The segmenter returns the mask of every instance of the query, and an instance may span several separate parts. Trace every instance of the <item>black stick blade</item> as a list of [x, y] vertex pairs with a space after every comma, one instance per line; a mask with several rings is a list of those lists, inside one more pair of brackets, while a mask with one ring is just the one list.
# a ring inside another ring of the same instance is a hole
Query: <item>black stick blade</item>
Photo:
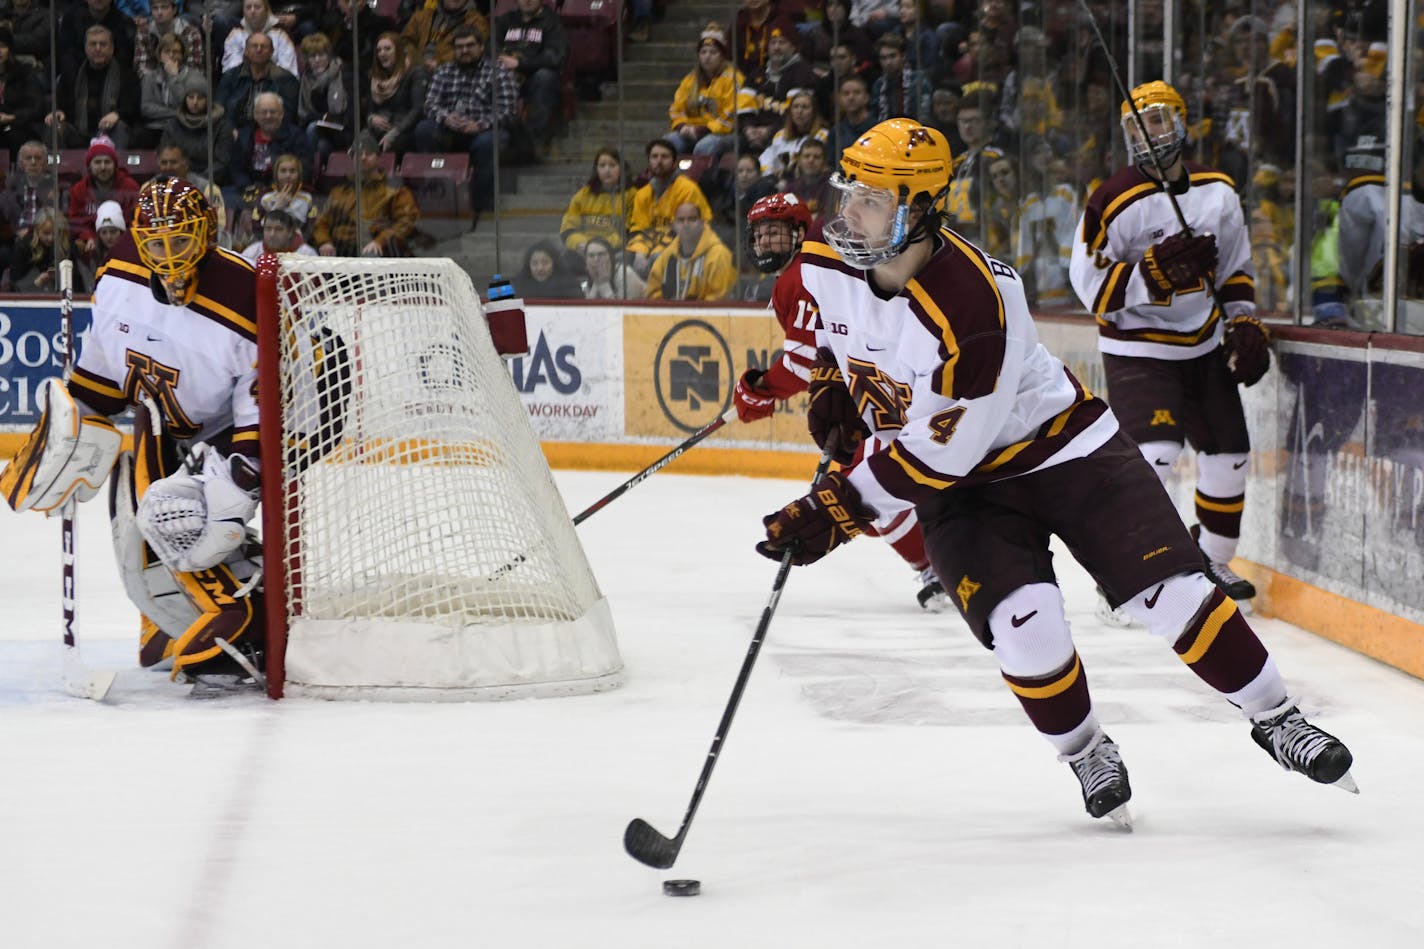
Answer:
[[624, 836], [625, 850], [635, 859], [648, 866], [659, 869], [666, 869], [672, 867], [680, 850], [681, 840], [667, 838], [641, 818], [634, 818], [627, 826]]

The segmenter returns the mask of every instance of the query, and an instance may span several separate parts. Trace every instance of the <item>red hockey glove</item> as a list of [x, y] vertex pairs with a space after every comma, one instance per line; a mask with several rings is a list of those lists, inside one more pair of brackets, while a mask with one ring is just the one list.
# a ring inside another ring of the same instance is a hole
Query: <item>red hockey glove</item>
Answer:
[[770, 559], [779, 561], [789, 547], [793, 549], [792, 564], [799, 566], [816, 562], [838, 546], [861, 534], [872, 521], [872, 513], [862, 507], [857, 490], [839, 473], [830, 473], [821, 480], [809, 494], [787, 505], [779, 511], [763, 518], [767, 539], [757, 544], [756, 551]]
[[1255, 316], [1239, 315], [1231, 319], [1226, 329], [1223, 344], [1226, 351], [1228, 368], [1234, 381], [1249, 387], [1261, 379], [1269, 368], [1270, 360], [1269, 331]]
[[1179, 234], [1171, 235], [1149, 248], [1138, 265], [1155, 300], [1164, 300], [1174, 292], [1196, 289], [1217, 267], [1218, 255], [1215, 237], [1211, 234], [1190, 236]]
[[851, 464], [862, 439], [870, 433], [862, 419], [832, 352], [824, 347], [817, 351], [817, 359], [811, 369], [808, 389], [809, 403], [807, 419], [809, 431], [818, 446], [824, 450], [831, 432], [840, 432], [832, 459], [843, 465]]
[[758, 385], [765, 373], [761, 370], [747, 369], [739, 379], [734, 389], [734, 402], [739, 420], [744, 423], [755, 421], [771, 416], [775, 410], [776, 398], [767, 390]]

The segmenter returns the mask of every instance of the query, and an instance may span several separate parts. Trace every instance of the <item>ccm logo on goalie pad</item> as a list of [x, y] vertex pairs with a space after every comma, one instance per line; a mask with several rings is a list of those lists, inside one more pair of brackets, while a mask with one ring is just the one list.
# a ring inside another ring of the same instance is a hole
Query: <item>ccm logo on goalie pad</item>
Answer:
[[42, 391], [44, 404], [39, 421], [21, 449], [0, 474], [0, 489], [14, 511], [37, 510], [49, 512], [63, 506], [71, 497], [80, 502], [92, 498], [103, 484], [116, 460], [121, 446], [121, 435], [111, 422], [98, 415], [83, 416], [64, 384], [57, 379], [48, 379]]

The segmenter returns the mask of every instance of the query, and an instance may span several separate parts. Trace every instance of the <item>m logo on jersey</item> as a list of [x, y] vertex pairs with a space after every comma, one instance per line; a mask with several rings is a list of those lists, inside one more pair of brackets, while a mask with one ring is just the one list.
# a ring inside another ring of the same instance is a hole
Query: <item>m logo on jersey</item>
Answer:
[[982, 588], [982, 583], [972, 581], [966, 574], [959, 582], [956, 587], [956, 593], [961, 603], [963, 611], [967, 612], [969, 608], [969, 600]]
[[138, 404], [146, 397], [158, 407], [165, 426], [171, 436], [180, 439], [193, 438], [201, 430], [186, 415], [179, 401], [176, 391], [181, 370], [159, 363], [146, 354], [126, 349], [125, 360], [128, 369], [123, 385], [124, 394], [131, 403]]
[[857, 407], [863, 416], [868, 407], [873, 408], [873, 429], [877, 431], [902, 428], [905, 424], [906, 412], [911, 400], [912, 391], [909, 385], [900, 382], [890, 377], [877, 365], [848, 356], [847, 363], [847, 386], [856, 402]]
[[1149, 424], [1153, 426], [1163, 425], [1176, 427], [1176, 423], [1170, 411], [1165, 409], [1154, 410], [1152, 418]]

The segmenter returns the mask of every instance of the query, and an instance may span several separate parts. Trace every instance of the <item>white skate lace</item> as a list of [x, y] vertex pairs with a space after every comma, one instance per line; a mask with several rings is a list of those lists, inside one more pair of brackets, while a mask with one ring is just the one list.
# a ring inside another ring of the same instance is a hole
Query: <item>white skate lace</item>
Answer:
[[1260, 726], [1269, 733], [1271, 745], [1278, 762], [1288, 769], [1292, 768], [1305, 769], [1314, 761], [1315, 757], [1329, 745], [1333, 739], [1329, 735], [1309, 724], [1297, 710], [1291, 709], [1278, 721], [1264, 723]]
[[1060, 760], [1067, 761], [1080, 781], [1085, 797], [1090, 797], [1121, 778], [1121, 757], [1119, 747], [1104, 737], [1075, 756], [1059, 756]]
[[1235, 573], [1227, 563], [1215, 561], [1210, 561], [1211, 570], [1218, 582], [1226, 585], [1230, 585], [1245, 582], [1242, 577]]
[[938, 582], [938, 578], [932, 565], [919, 572], [919, 580], [922, 586], [926, 586]]

